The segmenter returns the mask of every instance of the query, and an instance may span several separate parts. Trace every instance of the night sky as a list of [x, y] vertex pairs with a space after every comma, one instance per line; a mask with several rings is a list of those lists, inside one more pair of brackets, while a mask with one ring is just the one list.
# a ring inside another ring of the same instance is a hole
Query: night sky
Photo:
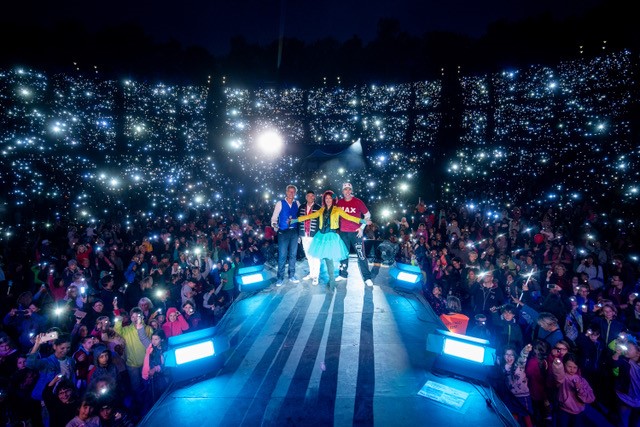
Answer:
[[500, 0], [481, 1], [473, 0], [436, 1], [432, 0], [340, 0], [304, 1], [236, 0], [227, 2], [195, 0], [170, 1], [166, 0], [114, 0], [107, 2], [75, 1], [56, 2], [37, 0], [33, 1], [12, 2], [11, 13], [5, 16], [11, 20], [22, 19], [32, 24], [49, 26], [72, 20], [80, 22], [90, 31], [98, 31], [106, 27], [127, 23], [138, 23], [150, 37], [159, 42], [175, 39], [185, 46], [201, 45], [215, 55], [224, 55], [229, 50], [229, 38], [242, 34], [249, 43], [267, 44], [282, 36], [310, 42], [328, 37], [343, 41], [357, 34], [365, 43], [375, 38], [378, 23], [381, 18], [392, 18], [399, 22], [401, 30], [417, 36], [434, 31], [447, 31], [475, 37], [483, 36], [489, 24], [499, 21], [511, 23], [548, 13], [558, 20], [579, 16], [605, 0], [571, 0], [567, 1], [533, 0], [518, 1]]

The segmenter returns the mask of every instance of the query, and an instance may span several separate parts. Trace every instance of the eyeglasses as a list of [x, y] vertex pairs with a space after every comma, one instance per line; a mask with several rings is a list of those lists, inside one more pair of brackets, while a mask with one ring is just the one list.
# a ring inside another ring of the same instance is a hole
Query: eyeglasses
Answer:
[[565, 347], [556, 347], [553, 349], [560, 351], [567, 351], [569, 350]]

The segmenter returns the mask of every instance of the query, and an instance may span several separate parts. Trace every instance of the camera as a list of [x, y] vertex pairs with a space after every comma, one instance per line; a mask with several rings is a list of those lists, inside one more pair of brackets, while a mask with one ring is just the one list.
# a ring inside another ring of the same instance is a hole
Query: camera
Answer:
[[552, 283], [548, 284], [547, 285], [547, 289], [554, 289], [556, 288], [556, 284], [550, 284]]

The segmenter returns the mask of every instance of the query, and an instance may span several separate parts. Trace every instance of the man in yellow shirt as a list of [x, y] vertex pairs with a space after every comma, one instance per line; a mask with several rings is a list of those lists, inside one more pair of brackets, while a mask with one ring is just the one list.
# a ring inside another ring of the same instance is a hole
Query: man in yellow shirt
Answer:
[[142, 368], [147, 348], [151, 343], [152, 328], [146, 325], [142, 309], [135, 307], [130, 310], [131, 325], [123, 326], [121, 316], [116, 316], [114, 324], [114, 331], [124, 339], [125, 343], [125, 362], [130, 381], [131, 391], [134, 401], [133, 407], [141, 407], [141, 403], [140, 399], [142, 387]]

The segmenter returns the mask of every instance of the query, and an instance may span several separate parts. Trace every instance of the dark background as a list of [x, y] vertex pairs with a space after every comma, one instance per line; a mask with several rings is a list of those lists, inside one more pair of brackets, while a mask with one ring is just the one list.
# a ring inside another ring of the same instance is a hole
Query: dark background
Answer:
[[228, 76], [227, 83], [252, 86], [275, 85], [319, 86], [325, 77], [335, 83], [337, 75], [345, 85], [372, 82], [394, 83], [437, 78], [444, 75], [481, 73], [530, 64], [554, 63], [580, 55], [601, 54], [603, 49], [638, 48], [638, 34], [629, 4], [618, 0], [557, 1], [420, 1], [412, 0], [382, 1], [274, 1], [242, 0], [222, 3], [191, 0], [176, 2], [162, 0], [91, 2], [71, 1], [62, 2], [25, 1], [10, 5], [0, 19], [1, 67], [18, 65], [43, 68], [49, 71], [92, 73], [103, 79], [128, 77], [151, 82], [202, 84], [210, 77]]

